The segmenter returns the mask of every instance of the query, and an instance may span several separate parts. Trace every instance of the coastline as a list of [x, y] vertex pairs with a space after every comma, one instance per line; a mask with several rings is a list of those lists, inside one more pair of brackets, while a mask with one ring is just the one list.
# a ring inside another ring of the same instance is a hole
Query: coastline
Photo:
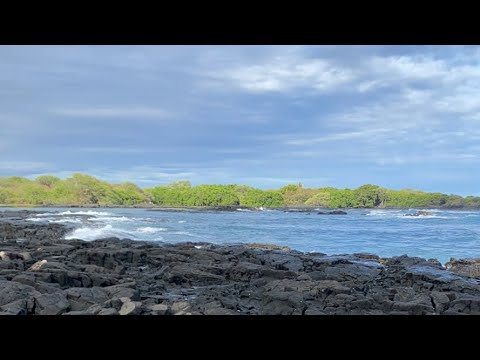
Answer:
[[[258, 207], [252, 207], [236, 205], [220, 206], [161, 206], [148, 204], [128, 205], [109, 205], [87, 204], [53, 205], [4, 205], [0, 204], [0, 209], [10, 209], [23, 208], [27, 209], [48, 208], [81, 208], [104, 209], [150, 209], [153, 211], [236, 211], [239, 209], [253, 211], [263, 211]], [[419, 209], [426, 210], [473, 211], [480, 210], [480, 207], [454, 206], [419, 207], [369, 207], [347, 208], [331, 208], [316, 206], [285, 206], [283, 207], [266, 207], [262, 209], [290, 212], [315, 212], [321, 210], [331, 211], [332, 210], [341, 210], [345, 211], [354, 210], [400, 210]]]
[[[91, 241], [62, 239], [72, 227], [61, 224], [29, 224], [22, 221], [32, 213], [28, 211], [0, 212], [0, 314], [100, 315], [197, 314], [215, 315], [252, 314], [296, 314], [300, 315], [347, 314], [480, 314], [480, 283], [476, 273], [466, 271], [462, 261], [452, 262], [449, 272], [438, 261], [406, 256], [381, 258], [373, 254], [327, 255], [316, 253], [303, 253], [270, 245], [254, 244], [219, 245], [189, 242], [171, 245], [113, 238]], [[478, 266], [469, 259], [466, 265]]]

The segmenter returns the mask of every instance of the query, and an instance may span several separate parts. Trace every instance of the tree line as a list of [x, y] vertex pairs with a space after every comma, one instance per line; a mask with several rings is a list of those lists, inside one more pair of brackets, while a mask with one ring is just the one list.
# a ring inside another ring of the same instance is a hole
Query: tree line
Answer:
[[480, 197], [469, 196], [465, 197], [451, 194], [432, 193], [409, 189], [397, 190], [388, 189], [375, 185], [367, 184], [354, 189], [340, 189], [331, 187], [313, 188], [305, 188], [301, 183], [288, 185], [276, 190], [263, 190], [243, 185], [204, 185], [192, 186], [189, 181], [178, 181], [165, 185], [142, 189], [133, 183], [111, 184], [88, 175], [77, 173], [63, 180], [57, 177], [49, 175], [40, 176], [33, 180], [22, 177], [0, 177], [0, 205], [9, 205], [65, 206], [72, 205], [120, 206], [147, 205], [170, 206], [227, 206], [272, 207], [297, 206], [332, 208], [403, 208], [436, 207], [461, 208], [466, 207], [480, 207]]

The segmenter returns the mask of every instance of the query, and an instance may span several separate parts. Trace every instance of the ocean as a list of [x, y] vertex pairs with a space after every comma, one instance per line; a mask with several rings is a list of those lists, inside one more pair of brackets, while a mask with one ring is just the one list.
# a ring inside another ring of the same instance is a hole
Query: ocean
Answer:
[[415, 217], [403, 216], [423, 209], [394, 210], [364, 209], [346, 210], [348, 215], [319, 215], [315, 212], [285, 212], [277, 210], [254, 211], [210, 212], [182, 212], [152, 211], [148, 209], [137, 209], [37, 208], [28, 221], [40, 223], [45, 222], [70, 224], [75, 227], [66, 235], [66, 239], [79, 238], [87, 241], [108, 237], [117, 237], [166, 243], [189, 242], [207, 242], [219, 244], [262, 243], [286, 246], [302, 252], [319, 252], [327, 254], [372, 253], [384, 257], [404, 255], [434, 258], [445, 264], [450, 258], [467, 258], [480, 257], [480, 211], [428, 210], [432, 215]]

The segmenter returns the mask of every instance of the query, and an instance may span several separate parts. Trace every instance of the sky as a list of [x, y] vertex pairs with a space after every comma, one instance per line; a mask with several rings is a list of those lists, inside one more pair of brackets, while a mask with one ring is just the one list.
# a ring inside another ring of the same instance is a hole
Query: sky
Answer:
[[44, 174], [52, 174], [64, 178], [76, 172], [86, 173], [111, 182], [133, 181], [144, 188], [179, 180], [190, 180], [193, 185], [238, 183], [268, 189], [299, 182], [308, 187], [332, 186], [353, 188], [369, 183], [395, 189], [407, 188], [465, 195], [480, 195], [478, 180], [480, 160], [480, 46], [148, 46], [0, 46], [0, 176], [25, 176], [31, 178]]

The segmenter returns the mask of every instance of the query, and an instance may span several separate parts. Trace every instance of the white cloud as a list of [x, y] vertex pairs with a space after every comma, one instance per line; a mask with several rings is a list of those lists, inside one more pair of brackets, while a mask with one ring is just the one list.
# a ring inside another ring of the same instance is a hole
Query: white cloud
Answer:
[[248, 92], [258, 93], [271, 92], [287, 92], [293, 89], [300, 88], [315, 89], [324, 92], [331, 91], [347, 83], [353, 79], [353, 73], [351, 70], [335, 65], [324, 59], [308, 59], [301, 56], [299, 52], [292, 55], [276, 57], [262, 64], [246, 65], [240, 65], [233, 67], [209, 72], [208, 76], [214, 79], [222, 81], [235, 87], [238, 87]]

